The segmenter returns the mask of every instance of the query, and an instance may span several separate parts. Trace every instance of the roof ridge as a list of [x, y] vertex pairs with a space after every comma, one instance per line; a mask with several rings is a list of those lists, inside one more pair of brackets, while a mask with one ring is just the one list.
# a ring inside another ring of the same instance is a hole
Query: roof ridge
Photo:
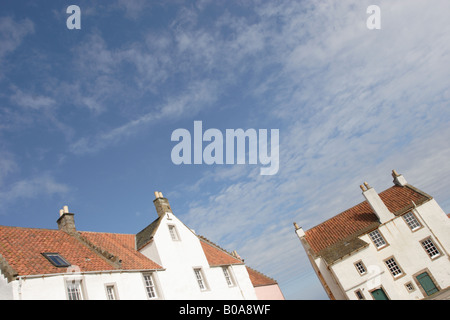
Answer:
[[276, 283], [278, 283], [277, 280], [273, 279], [275, 278], [270, 277], [263, 273], [255, 269], [250, 267], [247, 264], [246, 266], [247, 268], [267, 278], [275, 282]]
[[234, 258], [239, 260], [243, 262], [244, 262], [244, 258], [243, 260], [240, 256], [233, 255], [235, 254], [229, 252], [223, 248], [218, 245], [214, 243], [210, 240], [203, 236], [199, 235], [197, 235], [198, 238], [203, 241], [213, 246], [227, 254]]
[[53, 231], [57, 232], [61, 230], [57, 229], [45, 228], [27, 227], [17, 226], [12, 226], [0, 225], [0, 228], [10, 228], [21, 229], [38, 230]]
[[116, 269], [121, 269], [121, 262], [122, 260], [117, 256], [111, 253], [107, 250], [101, 247], [96, 245], [86, 238], [82, 236], [80, 231], [79, 231], [75, 234], [73, 234], [74, 237], [82, 243], [105, 259], [109, 263], [113, 265], [113, 267], [118, 268]]

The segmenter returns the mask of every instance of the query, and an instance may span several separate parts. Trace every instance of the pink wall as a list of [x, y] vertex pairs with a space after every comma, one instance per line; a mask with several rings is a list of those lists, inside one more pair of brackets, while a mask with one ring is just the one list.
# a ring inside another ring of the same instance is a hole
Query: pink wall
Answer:
[[255, 287], [255, 289], [258, 300], [285, 300], [285, 299], [278, 285], [274, 284], [275, 285], [261, 286]]

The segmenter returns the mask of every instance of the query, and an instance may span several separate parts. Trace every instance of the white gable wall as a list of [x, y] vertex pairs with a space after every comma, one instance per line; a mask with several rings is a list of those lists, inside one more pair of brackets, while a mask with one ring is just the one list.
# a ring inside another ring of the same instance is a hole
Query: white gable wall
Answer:
[[[229, 287], [226, 282], [222, 269], [219, 267], [210, 267], [198, 237], [172, 213], [166, 213], [160, 218], [162, 219], [151, 243], [142, 249], [140, 252], [161, 265], [166, 270], [158, 274], [165, 299], [186, 299], [186, 297], [193, 299], [256, 299], [256, 294], [244, 265], [233, 265], [232, 270], [236, 282], [235, 286]], [[205, 290], [200, 289], [194, 270], [198, 268], [201, 269]], [[169, 225], [175, 226], [178, 238], [178, 240], [173, 240], [169, 231]]]

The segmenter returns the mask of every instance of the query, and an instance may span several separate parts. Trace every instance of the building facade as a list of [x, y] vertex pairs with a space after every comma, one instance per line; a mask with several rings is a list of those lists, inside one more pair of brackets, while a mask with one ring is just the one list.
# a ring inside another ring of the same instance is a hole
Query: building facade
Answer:
[[[151, 224], [136, 234], [125, 234], [78, 231], [75, 226], [74, 214], [70, 213], [66, 205], [60, 212], [57, 230], [0, 226], [0, 299], [50, 299], [54, 300], [63, 299], [75, 300], [82, 299], [102, 300], [106, 299], [153, 300], [163, 299], [174, 300], [183, 299], [192, 300], [211, 299], [236, 300], [277, 299], [283, 298], [276, 281], [257, 272], [257, 278], [250, 274], [256, 271], [247, 267], [242, 259], [235, 252], [230, 253], [203, 237], [197, 235], [174, 215], [167, 199], [159, 192], [155, 192], [156, 198], [154, 202], [158, 216]], [[271, 293], [262, 295], [257, 292], [264, 287]]]
[[449, 257], [450, 241], [450, 221], [448, 216], [431, 196], [407, 183], [405, 178], [393, 170], [394, 185], [379, 194], [366, 183], [360, 186], [365, 200], [357, 205], [306, 231], [294, 223], [295, 231], [301, 242], [314, 270], [330, 299], [370, 300], [395, 299], [423, 299], [450, 287], [450, 261]]

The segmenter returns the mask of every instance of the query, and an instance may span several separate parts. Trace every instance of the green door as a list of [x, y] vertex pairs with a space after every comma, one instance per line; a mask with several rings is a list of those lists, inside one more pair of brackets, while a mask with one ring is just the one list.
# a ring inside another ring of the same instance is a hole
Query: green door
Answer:
[[389, 300], [389, 299], [382, 288], [372, 291], [371, 293], [375, 300]]
[[428, 296], [432, 295], [434, 293], [439, 291], [438, 289], [427, 272], [424, 272], [416, 277], [422, 287]]

